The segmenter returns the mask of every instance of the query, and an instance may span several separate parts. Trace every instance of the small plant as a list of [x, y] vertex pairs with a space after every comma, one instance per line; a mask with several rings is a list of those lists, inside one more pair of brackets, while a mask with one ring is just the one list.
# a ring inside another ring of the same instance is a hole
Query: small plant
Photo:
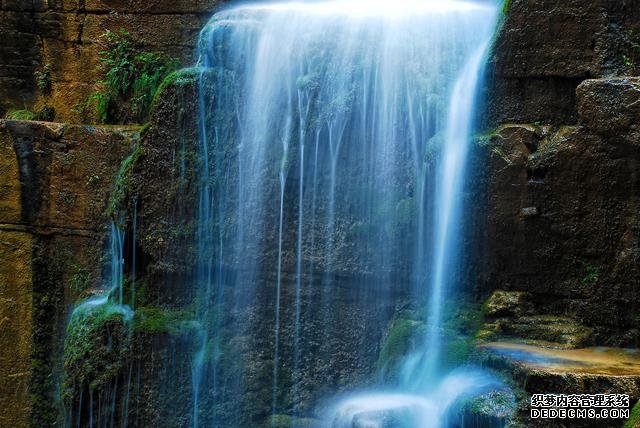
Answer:
[[636, 71], [638, 62], [640, 59], [640, 38], [632, 29], [627, 32], [628, 41], [628, 45], [627, 51], [622, 57], [622, 62], [627, 71], [632, 73]]
[[43, 108], [38, 111], [34, 111], [27, 109], [14, 110], [10, 110], [5, 116], [6, 119], [15, 120], [42, 121], [52, 121], [55, 116], [55, 110], [51, 107], [45, 105]]
[[37, 112], [35, 121], [36, 120], [45, 121], [53, 121], [55, 117], [55, 112], [54, 108], [47, 105], [44, 106], [44, 107]]
[[105, 48], [100, 54], [100, 71], [104, 76], [96, 85], [96, 89], [77, 110], [83, 111], [92, 110], [97, 120], [102, 123], [130, 122], [143, 123], [147, 117], [156, 91], [166, 76], [177, 69], [178, 61], [161, 53], [144, 51], [141, 42], [137, 41], [126, 30], [119, 31], [107, 31], [103, 37]]
[[582, 279], [582, 283], [587, 284], [592, 284], [598, 282], [600, 276], [600, 272], [598, 267], [588, 264], [586, 265], [585, 266], [585, 273]]
[[89, 186], [91, 186], [95, 185], [100, 182], [101, 178], [99, 175], [93, 174], [87, 178], [87, 182], [85, 183]]
[[42, 94], [47, 96], [51, 94], [52, 88], [52, 78], [49, 65], [47, 63], [42, 69], [34, 72], [34, 76], [38, 87]]
[[75, 293], [79, 294], [81, 293], [90, 287], [93, 281], [93, 277], [91, 273], [87, 270], [78, 265], [73, 265], [72, 268], [73, 273], [70, 278], [69, 283], [70, 289]]
[[502, 8], [502, 12], [505, 16], [509, 12], [511, 4], [511, 0], [504, 0]]
[[23, 110], [11, 110], [5, 115], [6, 119], [15, 120], [36, 120], [36, 113], [30, 110], [26, 109], [21, 109]]

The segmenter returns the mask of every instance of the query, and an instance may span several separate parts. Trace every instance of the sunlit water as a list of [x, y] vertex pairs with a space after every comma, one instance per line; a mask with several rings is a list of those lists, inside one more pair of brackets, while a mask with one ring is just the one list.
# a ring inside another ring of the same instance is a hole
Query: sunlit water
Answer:
[[[428, 326], [419, 350], [406, 358], [400, 383], [379, 389], [386, 391], [349, 397], [326, 418], [336, 426], [383, 426], [383, 417], [403, 426], [440, 426], [453, 400], [484, 389], [491, 381], [478, 372], [460, 370], [447, 377], [440, 370], [442, 307], [449, 291], [459, 252], [461, 197], [479, 79], [496, 18], [496, 7], [487, 3], [437, 0], [367, 1], [344, 0], [320, 2], [266, 3], [233, 7], [217, 13], [201, 34], [199, 45], [201, 72], [199, 97], [201, 177], [197, 229], [198, 270], [194, 286], [198, 292], [199, 344], [192, 361], [193, 427], [201, 424], [200, 397], [208, 393], [218, 404], [247, 388], [246, 374], [239, 369], [230, 380], [222, 364], [231, 339], [253, 335], [248, 309], [266, 285], [273, 294], [271, 336], [270, 405], [272, 414], [280, 413], [283, 397], [290, 395], [295, 403], [306, 375], [302, 362], [333, 351], [321, 345], [351, 320], [334, 317], [335, 293], [342, 272], [366, 274], [368, 291], [380, 300], [387, 299], [394, 287], [410, 292], [417, 301], [426, 301], [423, 314]], [[319, 337], [307, 338], [309, 313], [321, 318]], [[226, 403], [228, 411], [242, 412], [241, 404]], [[381, 315], [381, 331], [389, 318]], [[215, 417], [202, 425], [218, 425]], [[295, 297], [285, 302], [285, 293]]]

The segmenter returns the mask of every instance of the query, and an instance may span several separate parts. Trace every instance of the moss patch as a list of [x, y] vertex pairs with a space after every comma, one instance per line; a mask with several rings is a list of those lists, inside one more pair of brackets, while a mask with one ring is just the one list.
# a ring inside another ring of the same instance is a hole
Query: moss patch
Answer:
[[186, 309], [166, 309], [155, 307], [144, 307], [136, 310], [134, 321], [134, 330], [136, 333], [157, 334], [164, 334], [177, 335], [189, 328], [190, 322], [194, 317], [193, 311]]
[[512, 1], [513, 0], [504, 0], [502, 8], [502, 12], [505, 16], [506, 15], [509, 13]]
[[314, 419], [308, 418], [301, 418], [288, 415], [280, 414], [276, 414], [268, 417], [263, 425], [264, 428], [313, 428], [320, 427], [319, 421]]
[[64, 364], [65, 374], [62, 387], [62, 398], [68, 405], [75, 400], [74, 395], [80, 393], [85, 387], [92, 391], [107, 387], [120, 373], [129, 356], [130, 348], [130, 337], [128, 333], [128, 313], [121, 307], [108, 303], [93, 306], [84, 304], [88, 306], [79, 306], [74, 313], [67, 330], [67, 335], [64, 348]]
[[140, 144], [136, 143], [131, 154], [122, 162], [118, 171], [113, 189], [107, 208], [107, 215], [113, 218], [126, 199], [132, 184], [132, 176], [134, 167], [141, 153]]
[[36, 118], [37, 114], [34, 112], [30, 110], [24, 109], [20, 110], [13, 110], [9, 111], [6, 115], [6, 118], [12, 120], [36, 120]]
[[176, 86], [181, 87], [193, 84], [197, 81], [198, 76], [200, 72], [198, 68], [192, 67], [174, 71], [165, 77], [156, 90], [151, 105], [151, 112], [155, 111], [160, 99], [161, 99], [167, 88]]
[[387, 372], [393, 375], [394, 370], [403, 357], [407, 355], [416, 345], [415, 340], [419, 332], [424, 332], [424, 323], [410, 319], [399, 318], [393, 321], [382, 343], [377, 363], [377, 367], [378, 371]]
[[640, 426], [640, 401], [632, 408], [629, 419], [624, 424], [623, 428], [635, 428], [639, 426]]

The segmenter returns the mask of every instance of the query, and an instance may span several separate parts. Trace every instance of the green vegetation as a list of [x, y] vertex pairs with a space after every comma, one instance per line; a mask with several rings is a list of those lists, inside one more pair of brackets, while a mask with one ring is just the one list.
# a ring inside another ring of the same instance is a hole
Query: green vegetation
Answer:
[[151, 334], [164, 334], [177, 335], [189, 327], [189, 321], [193, 319], [194, 315], [193, 311], [186, 309], [165, 309], [154, 307], [144, 307], [136, 310], [133, 326], [135, 332]]
[[320, 426], [319, 421], [314, 419], [306, 418], [300, 418], [288, 415], [282, 414], [278, 414], [276, 415], [272, 415], [267, 418], [264, 424], [264, 427], [279, 428], [290, 428], [294, 427], [303, 428], [311, 428]]
[[62, 398], [67, 402], [73, 399], [74, 393], [78, 393], [87, 386], [91, 390], [100, 389], [110, 384], [119, 374], [130, 352], [130, 339], [127, 326], [129, 314], [121, 307], [109, 303], [76, 309], [68, 326], [64, 349], [64, 363], [65, 375], [62, 386]]
[[[443, 340], [441, 356], [441, 363], [447, 368], [453, 368], [465, 363], [472, 354], [477, 333], [482, 325], [483, 319], [483, 306], [467, 296], [460, 295], [448, 301], [443, 310], [443, 317], [440, 334]], [[420, 345], [420, 341], [424, 336], [427, 326], [423, 318], [422, 311], [417, 311], [406, 309], [398, 313], [392, 322], [381, 345], [377, 363], [377, 370], [387, 376], [394, 377], [399, 364], [404, 357]]]
[[511, 1], [513, 0], [504, 0], [502, 8], [502, 13], [505, 15], [509, 13], [511, 5]]
[[198, 76], [199, 70], [194, 67], [174, 71], [167, 75], [162, 81], [155, 92], [151, 105], [151, 111], [153, 111], [157, 105], [161, 96], [166, 90], [169, 87], [175, 86], [182, 87], [194, 83]]
[[25, 109], [21, 110], [11, 110], [7, 113], [5, 117], [8, 119], [15, 120], [36, 120], [37, 115], [38, 114], [28, 109]]
[[635, 404], [631, 411], [629, 419], [624, 424], [623, 428], [635, 428], [639, 426], [640, 426], [640, 400], [639, 402]]
[[131, 154], [127, 158], [123, 160], [117, 173], [116, 180], [107, 208], [106, 212], [108, 216], [113, 217], [124, 202], [129, 192], [132, 182], [133, 169], [141, 152], [140, 144], [136, 143]]
[[511, 166], [513, 163], [512, 161], [504, 150], [500, 143], [501, 143], [504, 138], [500, 134], [501, 128], [497, 128], [476, 136], [475, 139], [476, 142], [479, 146], [487, 148], [496, 156], [503, 160], [507, 166]]
[[88, 270], [77, 264], [72, 265], [72, 274], [69, 283], [70, 288], [74, 293], [79, 294], [88, 289], [91, 285], [93, 281], [93, 276]]
[[34, 77], [38, 88], [43, 95], [47, 96], [51, 94], [52, 88], [52, 78], [49, 65], [45, 64], [42, 69], [34, 72]]
[[632, 29], [627, 32], [628, 42], [628, 48], [626, 53], [622, 55], [622, 62], [625, 68], [626, 67], [630, 73], [637, 71], [637, 67], [640, 60], [640, 35], [636, 34]]
[[154, 95], [164, 78], [178, 67], [178, 61], [161, 53], [142, 50], [143, 43], [135, 40], [128, 31], [119, 31], [107, 31], [104, 35], [105, 50], [100, 52], [100, 71], [104, 77], [96, 85], [96, 91], [77, 109], [82, 112], [91, 111], [99, 123], [143, 123], [148, 116]]
[[408, 353], [414, 344], [412, 343], [418, 329], [424, 328], [424, 324], [415, 320], [407, 319], [395, 319], [392, 323], [382, 344], [377, 365], [379, 370], [383, 370], [391, 368], [398, 363], [400, 359]]
[[630, 68], [634, 68], [635, 65], [632, 59], [627, 55], [623, 55], [623, 63], [626, 67]]
[[581, 281], [582, 281], [583, 284], [592, 284], [597, 283], [600, 277], [600, 271], [598, 267], [586, 263], [585, 268], [584, 275]]
[[14, 110], [10, 110], [5, 116], [6, 119], [15, 120], [22, 120], [45, 121], [53, 121], [55, 114], [54, 108], [48, 106], [44, 106], [43, 108], [38, 111], [33, 111], [28, 109]]
[[465, 363], [472, 353], [477, 334], [482, 326], [484, 313], [482, 305], [473, 301], [472, 299], [463, 296], [454, 299], [445, 306], [445, 317], [443, 321], [443, 339], [442, 364], [448, 368], [453, 368]]

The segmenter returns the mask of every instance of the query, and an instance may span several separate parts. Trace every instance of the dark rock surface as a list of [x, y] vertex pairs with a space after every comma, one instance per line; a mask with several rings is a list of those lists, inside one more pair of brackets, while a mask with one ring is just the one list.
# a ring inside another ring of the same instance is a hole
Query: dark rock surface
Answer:
[[[638, 217], [640, 188], [637, 172], [640, 160], [640, 151], [634, 138], [628, 136], [602, 137], [583, 127], [544, 127], [509, 125], [498, 129], [485, 146], [484, 170], [491, 172], [484, 176], [486, 191], [482, 204], [486, 204], [486, 216], [477, 233], [484, 235], [484, 244], [492, 250], [481, 252], [481, 281], [486, 288], [528, 292], [538, 314], [568, 316], [594, 329], [596, 343], [635, 346], [639, 337], [636, 315], [638, 310], [640, 242]], [[535, 207], [538, 213], [535, 217], [521, 215], [529, 207]]]
[[636, 0], [596, 0], [592, 1], [572, 0], [511, 0], [493, 48], [488, 67], [487, 93], [493, 101], [489, 103], [487, 122], [494, 125], [511, 122], [520, 123], [575, 124], [577, 120], [575, 89], [583, 79], [625, 74], [631, 71], [624, 63], [624, 55], [631, 55], [633, 34], [637, 34], [640, 29], [640, 2]]

